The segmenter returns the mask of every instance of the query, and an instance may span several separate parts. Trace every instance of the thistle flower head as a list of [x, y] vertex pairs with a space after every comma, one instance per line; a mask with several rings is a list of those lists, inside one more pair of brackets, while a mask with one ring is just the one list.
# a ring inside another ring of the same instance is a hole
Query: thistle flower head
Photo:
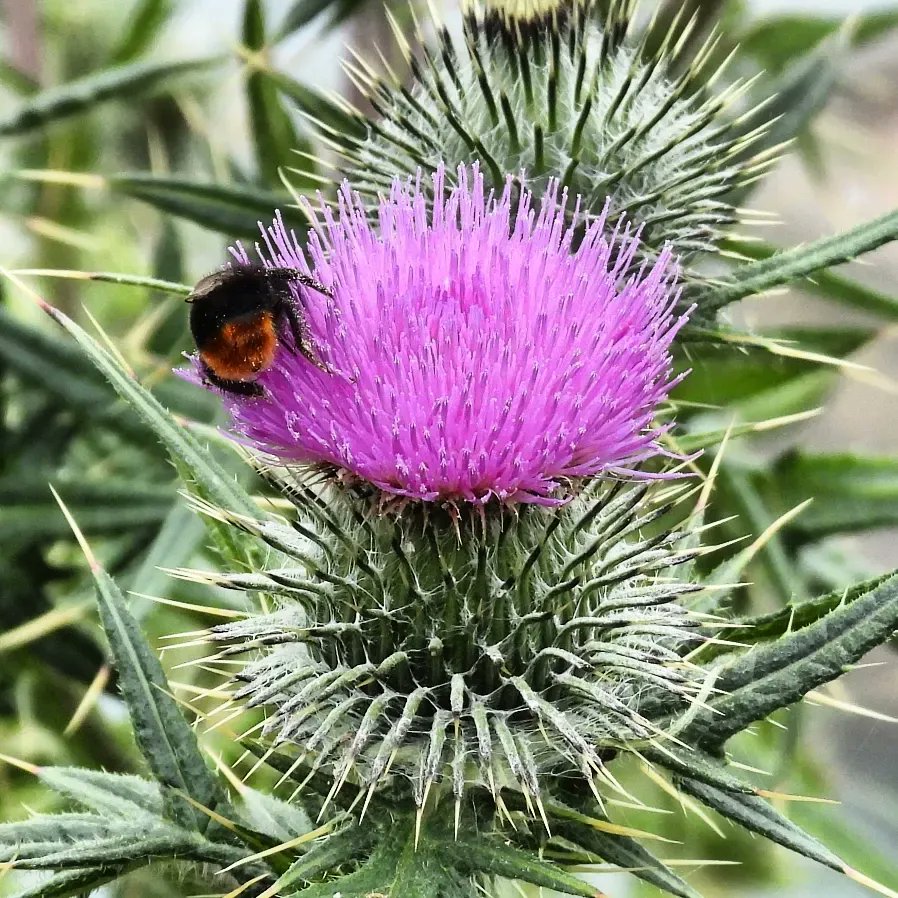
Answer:
[[395, 181], [372, 223], [359, 198], [343, 186], [337, 215], [327, 206], [312, 214], [315, 223], [305, 251], [279, 220], [265, 233], [264, 262], [304, 271], [334, 289], [331, 297], [295, 286], [295, 298], [305, 311], [319, 366], [294, 348], [287, 332], [274, 365], [259, 378], [263, 397], [230, 397], [229, 408], [238, 432], [252, 445], [279, 462], [325, 464], [392, 495], [439, 503], [533, 502], [550, 504], [564, 499], [563, 485], [573, 479], [626, 472], [660, 451], [654, 413], [673, 384], [669, 347], [684, 318], [675, 316], [674, 263], [666, 249], [654, 264], [628, 276], [639, 239], [621, 226], [609, 235], [605, 216], [585, 218], [554, 181], [540, 201], [512, 177], [498, 196], [486, 189], [479, 169], [460, 166], [455, 187], [447, 188], [442, 167], [425, 188], [421, 181]]

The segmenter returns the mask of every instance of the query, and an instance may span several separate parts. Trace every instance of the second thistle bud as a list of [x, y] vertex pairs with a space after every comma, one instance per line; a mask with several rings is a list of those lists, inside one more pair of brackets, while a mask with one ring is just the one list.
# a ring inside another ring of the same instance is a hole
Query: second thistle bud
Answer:
[[530, 187], [541, 190], [553, 177], [581, 199], [581, 211], [597, 216], [607, 209], [611, 224], [624, 215], [642, 229], [643, 258], [653, 261], [667, 242], [684, 265], [685, 283], [698, 275], [691, 263], [701, 253], [714, 252], [724, 229], [737, 219], [730, 198], [765, 162], [748, 151], [758, 134], [747, 129], [748, 113], [738, 118], [733, 109], [745, 86], [734, 83], [716, 90], [725, 80], [712, 39], [683, 59], [688, 26], [680, 22], [665, 37], [648, 42], [636, 22], [635, 2], [589, 0], [496, 0], [466, 11], [461, 41], [442, 29], [435, 48], [407, 54], [413, 77], [411, 86], [380, 77], [367, 68], [353, 71], [379, 116], [360, 125], [368, 136], [360, 141], [345, 135], [330, 135], [340, 146], [349, 180], [374, 203], [396, 175], [434, 169], [443, 162], [450, 173], [461, 163], [479, 162], [490, 185], [500, 188], [508, 175], [524, 174]]

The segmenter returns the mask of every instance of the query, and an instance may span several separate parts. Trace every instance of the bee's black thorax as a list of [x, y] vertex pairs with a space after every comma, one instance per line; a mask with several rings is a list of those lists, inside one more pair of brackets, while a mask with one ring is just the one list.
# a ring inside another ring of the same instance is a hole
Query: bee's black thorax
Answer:
[[190, 328], [197, 347], [201, 349], [217, 337], [226, 323], [237, 320], [249, 320], [263, 312], [277, 312], [286, 303], [292, 302], [288, 275], [281, 270], [268, 271], [262, 268], [237, 268], [213, 273], [200, 281], [191, 295]]

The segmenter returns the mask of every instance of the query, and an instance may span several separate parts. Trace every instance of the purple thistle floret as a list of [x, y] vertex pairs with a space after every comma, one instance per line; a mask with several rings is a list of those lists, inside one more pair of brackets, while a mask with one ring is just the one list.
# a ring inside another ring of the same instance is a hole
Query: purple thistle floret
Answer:
[[[358, 196], [344, 183], [336, 214], [327, 205], [308, 210], [314, 223], [305, 253], [278, 215], [258, 251], [266, 264], [296, 268], [333, 288], [333, 298], [296, 286], [322, 368], [296, 352], [286, 331], [274, 365], [259, 377], [263, 397], [226, 397], [236, 430], [250, 444], [282, 463], [326, 463], [397, 497], [444, 503], [531, 502], [551, 505], [564, 500], [571, 480], [602, 474], [644, 476], [633, 467], [663, 452], [658, 442], [665, 428], [652, 425], [655, 412], [674, 384], [669, 346], [686, 317], [676, 315], [675, 264], [666, 249], [651, 269], [627, 277], [639, 240], [627, 230], [606, 234], [604, 215], [586, 225], [576, 209], [566, 215], [567, 194], [553, 183], [539, 204], [520, 182], [509, 178], [500, 197], [486, 191], [479, 169], [458, 168], [458, 186], [447, 187], [442, 168], [434, 174], [432, 208], [420, 182], [395, 181], [388, 198], [381, 198], [374, 224]], [[250, 262], [242, 246], [233, 252], [239, 264]]]

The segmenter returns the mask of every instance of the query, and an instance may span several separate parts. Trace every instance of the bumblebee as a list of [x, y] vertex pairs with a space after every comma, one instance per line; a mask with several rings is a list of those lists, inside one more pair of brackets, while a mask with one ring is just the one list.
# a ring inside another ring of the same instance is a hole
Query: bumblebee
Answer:
[[293, 294], [292, 285], [298, 285], [329, 296], [333, 296], [332, 290], [300, 271], [292, 268], [266, 268], [260, 265], [240, 265], [217, 271], [201, 279], [186, 300], [190, 305], [189, 323], [206, 382], [224, 391], [243, 396], [262, 396], [265, 390], [255, 380], [273, 364], [283, 323], [289, 327], [296, 350], [317, 367], [328, 370], [316, 354], [305, 312]]

